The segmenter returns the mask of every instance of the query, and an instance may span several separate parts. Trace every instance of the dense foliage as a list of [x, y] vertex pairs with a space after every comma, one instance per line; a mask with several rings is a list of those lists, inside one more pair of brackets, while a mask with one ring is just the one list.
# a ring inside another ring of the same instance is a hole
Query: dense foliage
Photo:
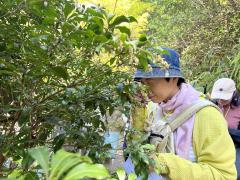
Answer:
[[[0, 118], [1, 122], [0, 131], [0, 142], [1, 152], [0, 165], [1, 171], [11, 172], [15, 167], [14, 162], [23, 158], [22, 164], [23, 170], [28, 170], [28, 163], [24, 163], [27, 156], [26, 149], [41, 145], [46, 145], [56, 151], [64, 145], [71, 151], [77, 151], [81, 149], [83, 154], [90, 156], [93, 160], [98, 162], [103, 160], [108, 146], [103, 144], [103, 134], [105, 130], [104, 117], [107, 111], [111, 114], [115, 107], [122, 106], [128, 115], [129, 105], [127, 93], [131, 93], [132, 89], [130, 71], [122, 71], [131, 65], [131, 70], [138, 65], [146, 67], [147, 53], [140, 48], [147, 42], [145, 36], [140, 36], [139, 40], [133, 40], [129, 38], [131, 31], [121, 23], [136, 23], [136, 19], [131, 16], [113, 16], [100, 7], [86, 8], [78, 8], [74, 1], [61, 0], [51, 1], [32, 0], [26, 1], [14, 0], [0, 1], [0, 50]], [[4, 161], [13, 158], [7, 169], [2, 169]], [[105, 61], [100, 60], [104, 55]]]
[[198, 85], [207, 86], [207, 90], [210, 90], [215, 80], [220, 77], [231, 77], [238, 82], [239, 82], [239, 56], [240, 45], [239, 42], [240, 34], [239, 30], [240, 22], [240, 2], [236, 0], [211, 0], [207, 1], [197, 0], [165, 0], [161, 1], [149, 1], [155, 3], [155, 9], [151, 14], [149, 19], [148, 34], [151, 36], [153, 44], [163, 44], [177, 49], [181, 54], [185, 74], [188, 79], [192, 81], [197, 81]]

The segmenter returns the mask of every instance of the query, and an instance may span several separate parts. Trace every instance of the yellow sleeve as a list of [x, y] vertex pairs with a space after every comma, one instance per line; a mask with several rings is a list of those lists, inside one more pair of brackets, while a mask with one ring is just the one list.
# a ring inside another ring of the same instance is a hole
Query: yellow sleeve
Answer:
[[231, 138], [228, 133], [226, 122], [224, 118], [220, 112], [216, 109], [212, 107], [206, 107], [200, 111], [196, 114], [194, 127], [193, 134], [193, 146], [197, 160], [196, 163], [186, 160], [176, 155], [168, 153], [159, 153], [157, 156], [157, 161], [161, 162], [167, 166], [168, 170], [168, 177], [173, 180], [214, 180], [212, 179], [221, 180], [236, 180], [237, 174], [235, 165], [235, 161], [236, 157], [235, 148]]

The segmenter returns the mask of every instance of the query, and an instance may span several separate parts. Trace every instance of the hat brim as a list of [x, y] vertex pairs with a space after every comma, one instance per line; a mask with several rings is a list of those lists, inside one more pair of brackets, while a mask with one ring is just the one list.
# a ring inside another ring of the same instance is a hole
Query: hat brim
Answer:
[[152, 70], [153, 71], [147, 72], [149, 71], [137, 70], [137, 71], [134, 76], [134, 80], [136, 81], [140, 81], [141, 79], [158, 78], [167, 78], [178, 77], [184, 79], [185, 79], [181, 73], [179, 69], [175, 69], [171, 68], [164, 70], [160, 68], [153, 67]]
[[212, 92], [211, 95], [211, 99], [217, 99], [230, 100], [232, 97], [234, 92]]

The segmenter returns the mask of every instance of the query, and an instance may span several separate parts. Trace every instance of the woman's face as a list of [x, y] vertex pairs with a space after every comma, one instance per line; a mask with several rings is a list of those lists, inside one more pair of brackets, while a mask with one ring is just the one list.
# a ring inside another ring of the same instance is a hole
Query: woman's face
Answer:
[[164, 101], [166, 101], [173, 96], [174, 96], [179, 89], [177, 85], [178, 79], [179, 78], [170, 78], [170, 79], [168, 82], [166, 79], [162, 78], [150, 78], [148, 79], [143, 79], [142, 82], [145, 85], [149, 87], [149, 89], [148, 98], [152, 100], [155, 103], [160, 103]]
[[231, 98], [230, 100], [226, 100], [220, 99], [217, 101], [219, 105], [224, 106], [229, 105], [231, 102]]

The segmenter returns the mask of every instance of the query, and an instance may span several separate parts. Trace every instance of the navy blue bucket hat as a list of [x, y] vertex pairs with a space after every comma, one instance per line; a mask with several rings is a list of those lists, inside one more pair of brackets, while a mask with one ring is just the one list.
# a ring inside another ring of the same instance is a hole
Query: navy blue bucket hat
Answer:
[[175, 50], [168, 48], [161, 47], [162, 50], [167, 51], [167, 53], [161, 54], [161, 57], [168, 63], [169, 67], [170, 68], [164, 69], [162, 68], [158, 65], [150, 62], [149, 64], [151, 65], [152, 69], [149, 73], [149, 71], [145, 71], [141, 69], [138, 69], [135, 74], [134, 76], [134, 80], [137, 81], [139, 81], [144, 78], [144, 79], [149, 78], [165, 78], [178, 77], [184, 79], [180, 69], [180, 60], [179, 55]]

